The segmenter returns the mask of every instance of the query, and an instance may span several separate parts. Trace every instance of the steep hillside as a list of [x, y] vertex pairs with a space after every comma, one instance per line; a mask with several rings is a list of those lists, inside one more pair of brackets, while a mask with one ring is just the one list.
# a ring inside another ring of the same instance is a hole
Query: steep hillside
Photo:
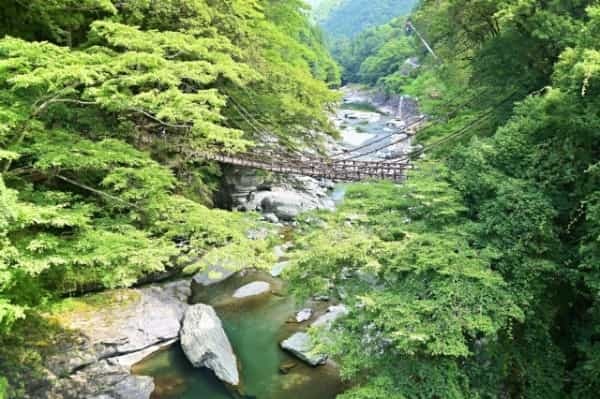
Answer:
[[309, 2], [313, 7], [313, 14], [315, 18], [331, 38], [336, 39], [355, 36], [366, 29], [386, 23], [395, 17], [408, 14], [416, 4], [416, 0], [310, 0]]

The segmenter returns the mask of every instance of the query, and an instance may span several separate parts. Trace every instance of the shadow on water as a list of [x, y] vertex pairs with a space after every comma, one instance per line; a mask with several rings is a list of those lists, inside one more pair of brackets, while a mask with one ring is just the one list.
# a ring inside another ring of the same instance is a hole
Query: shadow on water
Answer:
[[[216, 287], [211, 288], [210, 293], [195, 289], [192, 302], [208, 302], [215, 307], [238, 358], [242, 382], [241, 391], [246, 396], [236, 396], [230, 391], [208, 370], [192, 368], [178, 344], [167, 350], [153, 355], [134, 367], [135, 374], [154, 376], [156, 389], [152, 396], [153, 399], [236, 399], [242, 398], [273, 399], [333, 399], [342, 389], [337, 370], [331, 363], [314, 369], [306, 365], [279, 349], [279, 342], [305, 326], [287, 322], [299, 308], [292, 297], [286, 296], [282, 282], [263, 272], [251, 272], [244, 275], [237, 275]], [[276, 295], [267, 295], [246, 300], [234, 300], [231, 296], [234, 290], [247, 283], [258, 280], [266, 281], [272, 284]], [[282, 375], [279, 370], [282, 364], [296, 363], [288, 374]], [[211, 297], [210, 301], [205, 300], [207, 296]]]

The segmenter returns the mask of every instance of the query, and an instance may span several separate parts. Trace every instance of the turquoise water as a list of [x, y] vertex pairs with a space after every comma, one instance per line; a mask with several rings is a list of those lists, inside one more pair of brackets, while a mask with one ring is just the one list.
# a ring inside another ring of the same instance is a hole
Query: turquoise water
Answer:
[[[220, 286], [212, 289], [210, 294], [203, 290], [195, 293], [192, 302], [203, 300], [212, 304], [221, 318], [226, 332], [238, 358], [242, 383], [240, 390], [241, 395], [228, 389], [207, 370], [195, 369], [191, 367], [178, 345], [156, 354], [145, 360], [133, 369], [136, 374], [154, 376], [156, 387], [152, 399], [221, 399], [244, 398], [271, 399], [333, 399], [342, 389], [336, 368], [331, 364], [315, 368], [306, 365], [279, 349], [279, 342], [293, 333], [306, 327], [288, 321], [299, 307], [291, 297], [285, 295], [281, 282], [272, 278], [266, 273], [254, 272], [243, 276], [236, 276]], [[233, 300], [231, 294], [237, 287], [256, 280], [269, 281], [275, 288], [276, 294], [243, 301]], [[290, 362], [297, 364], [285, 376], [279, 372], [280, 365]], [[206, 301], [207, 294], [212, 297], [211, 301]]]

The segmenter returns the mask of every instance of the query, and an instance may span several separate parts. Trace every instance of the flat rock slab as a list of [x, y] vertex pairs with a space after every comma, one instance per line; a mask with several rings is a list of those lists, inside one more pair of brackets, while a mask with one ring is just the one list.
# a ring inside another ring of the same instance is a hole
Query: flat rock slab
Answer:
[[256, 281], [243, 286], [239, 288], [234, 292], [233, 297], [239, 299], [260, 295], [268, 293], [271, 291], [271, 286], [269, 283], [262, 281]]
[[180, 338], [182, 348], [186, 356], [194, 367], [205, 367], [211, 369], [219, 379], [231, 385], [236, 386], [240, 383], [236, 357], [220, 320], [211, 306], [202, 304], [197, 304], [189, 307], [185, 313]]
[[303, 361], [314, 367], [324, 364], [327, 360], [328, 356], [326, 354], [318, 353], [314, 353], [314, 346], [308, 333], [304, 332], [297, 332], [291, 336], [280, 344], [283, 349], [291, 353]]

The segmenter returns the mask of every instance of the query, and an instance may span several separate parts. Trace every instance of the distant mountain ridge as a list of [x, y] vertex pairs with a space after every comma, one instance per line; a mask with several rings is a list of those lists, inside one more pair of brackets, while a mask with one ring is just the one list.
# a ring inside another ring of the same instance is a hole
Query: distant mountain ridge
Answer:
[[331, 39], [351, 38], [355, 36], [366, 29], [387, 23], [395, 17], [409, 14], [419, 0], [307, 0], [307, 4], [311, 5], [313, 18], [324, 30]]

